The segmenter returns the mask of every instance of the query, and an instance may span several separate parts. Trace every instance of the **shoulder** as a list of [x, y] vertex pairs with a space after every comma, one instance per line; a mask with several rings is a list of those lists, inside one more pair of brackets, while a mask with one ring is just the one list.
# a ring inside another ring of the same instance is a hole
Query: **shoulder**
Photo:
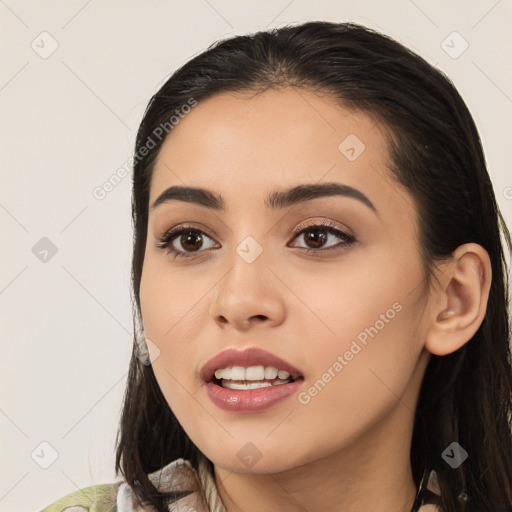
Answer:
[[61, 498], [44, 508], [41, 512], [114, 512], [117, 510], [116, 503], [120, 483], [111, 484], [95, 485], [76, 491]]

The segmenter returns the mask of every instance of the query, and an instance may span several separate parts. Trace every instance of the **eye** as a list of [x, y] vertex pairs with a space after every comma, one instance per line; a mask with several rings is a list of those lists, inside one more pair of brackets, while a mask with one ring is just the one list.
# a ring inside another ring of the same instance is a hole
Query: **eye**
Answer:
[[[157, 243], [157, 247], [166, 250], [168, 254], [174, 257], [189, 257], [194, 256], [194, 253], [201, 252], [198, 250], [202, 247], [204, 239], [208, 239], [211, 240], [211, 238], [199, 229], [186, 226], [179, 226], [168, 231], [161, 237]], [[175, 244], [182, 246], [176, 250]]]
[[[322, 223], [311, 224], [306, 226], [302, 225], [297, 228], [299, 231], [294, 235], [294, 240], [304, 235], [304, 242], [310, 245], [302, 246], [308, 253], [313, 252], [323, 252], [332, 250], [345, 248], [353, 244], [356, 240], [353, 236], [338, 228], [328, 222], [320, 222]], [[343, 241], [335, 245], [330, 245], [323, 249], [319, 249], [328, 241], [329, 237], [341, 239]]]

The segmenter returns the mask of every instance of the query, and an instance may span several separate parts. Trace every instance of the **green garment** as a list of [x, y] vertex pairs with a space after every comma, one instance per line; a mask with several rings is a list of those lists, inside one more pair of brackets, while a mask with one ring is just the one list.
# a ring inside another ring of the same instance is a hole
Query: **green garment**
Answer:
[[116, 500], [120, 483], [117, 484], [111, 484], [95, 485], [76, 491], [61, 498], [42, 510], [43, 512], [118, 512]]

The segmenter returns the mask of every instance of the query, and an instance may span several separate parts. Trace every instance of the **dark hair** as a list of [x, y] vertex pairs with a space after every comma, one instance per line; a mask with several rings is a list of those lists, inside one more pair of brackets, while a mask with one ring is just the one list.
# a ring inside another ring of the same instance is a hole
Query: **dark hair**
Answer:
[[[219, 41], [178, 69], [150, 100], [137, 134], [133, 179], [132, 212], [134, 231], [132, 276], [134, 319], [134, 346], [117, 442], [116, 465], [142, 501], [163, 510], [163, 501], [146, 476], [178, 457], [189, 459], [195, 469], [202, 454], [185, 433], [164, 398], [151, 367], [143, 364], [136, 355], [141, 323], [139, 292], [147, 233], [149, 188], [155, 158], [165, 138], [158, 135], [163, 125], [170, 134], [169, 118], [192, 99], [199, 102], [222, 92], [249, 91], [256, 93], [289, 86], [333, 96], [342, 106], [372, 114], [386, 130], [390, 165], [394, 177], [413, 196], [420, 219], [420, 249], [425, 268], [425, 279], [430, 283], [436, 263], [450, 256], [457, 247], [470, 241], [479, 244], [489, 253], [492, 269], [492, 280], [485, 318], [473, 338], [458, 350], [445, 356], [432, 355], [426, 371], [417, 404], [411, 450], [411, 465], [416, 486], [427, 468], [436, 470], [441, 492], [441, 505], [444, 512], [512, 510], [512, 375], [506, 263], [499, 228], [512, 252], [510, 234], [499, 210], [485, 162], [480, 139], [470, 112], [451, 81], [443, 73], [388, 36], [353, 23], [309, 22]], [[454, 440], [469, 452], [468, 460], [454, 470], [440, 456]], [[150, 151], [140, 151], [151, 139]]]

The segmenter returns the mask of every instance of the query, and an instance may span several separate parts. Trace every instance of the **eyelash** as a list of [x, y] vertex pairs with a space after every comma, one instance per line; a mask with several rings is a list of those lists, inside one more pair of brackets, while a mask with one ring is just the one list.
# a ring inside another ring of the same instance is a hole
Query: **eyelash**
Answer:
[[[307, 254], [312, 253], [325, 252], [338, 249], [342, 250], [352, 245], [356, 240], [353, 236], [341, 230], [328, 222], [323, 222], [319, 223], [306, 225], [299, 225], [293, 236], [293, 240], [308, 231], [324, 231], [345, 240], [340, 248], [339, 244], [323, 249], [314, 249], [302, 248]], [[197, 234], [203, 234], [209, 237], [205, 232], [191, 226], [183, 225], [178, 227], [170, 229], [158, 240], [156, 245], [158, 249], [166, 250], [167, 253], [174, 258], [181, 257], [194, 257], [197, 253], [204, 252], [200, 250], [188, 253], [174, 249], [170, 246], [174, 239], [183, 234], [187, 234], [191, 232]]]

